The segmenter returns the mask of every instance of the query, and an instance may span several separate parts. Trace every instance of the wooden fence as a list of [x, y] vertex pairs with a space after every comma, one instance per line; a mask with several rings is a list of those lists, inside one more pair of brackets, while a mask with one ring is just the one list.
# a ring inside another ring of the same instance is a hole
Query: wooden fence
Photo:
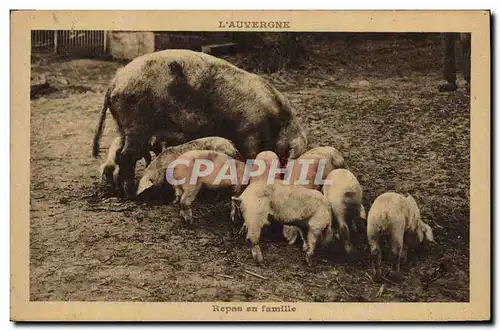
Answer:
[[67, 55], [94, 56], [98, 57], [107, 54], [107, 49], [106, 32], [101, 30], [33, 30], [31, 33], [31, 45], [32, 53], [50, 53]]

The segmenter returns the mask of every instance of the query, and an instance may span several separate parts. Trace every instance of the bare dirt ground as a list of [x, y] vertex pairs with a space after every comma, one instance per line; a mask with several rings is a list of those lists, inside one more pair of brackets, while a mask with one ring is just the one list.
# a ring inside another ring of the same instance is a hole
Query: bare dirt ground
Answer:
[[[238, 235], [239, 225], [232, 225], [229, 219], [229, 195], [205, 194], [198, 198], [194, 211], [196, 227], [188, 230], [179, 220], [177, 207], [156, 201], [132, 202], [98, 196], [98, 167], [102, 160], [91, 158], [91, 143], [108, 81], [122, 64], [88, 59], [58, 60], [33, 59], [33, 73], [50, 75], [56, 91], [31, 101], [30, 300], [59, 301], [444, 301], [469, 301], [469, 178], [470, 102], [468, 90], [463, 87], [453, 93], [440, 93], [435, 89], [440, 80], [440, 54], [438, 45], [424, 42], [415, 43], [365, 42], [347, 54], [315, 50], [303, 69], [265, 75], [290, 99], [309, 134], [311, 145], [333, 145], [345, 153], [347, 166], [358, 178], [364, 189], [364, 204], [368, 209], [376, 196], [390, 189], [413, 194], [420, 205], [423, 217], [433, 226], [438, 246], [414, 253], [402, 268], [406, 279], [399, 286], [386, 281], [383, 291], [368, 276], [370, 266], [366, 235], [362, 232], [355, 237], [358, 259], [348, 263], [339, 245], [320, 253], [318, 265], [313, 269], [306, 267], [300, 245], [288, 246], [271, 228], [264, 232], [262, 248], [268, 267], [256, 267], [244, 239]], [[420, 278], [438, 267], [444, 261], [447, 273], [424, 290]], [[102, 158], [116, 132], [110, 114], [102, 143]], [[265, 276], [266, 280], [244, 273], [245, 269]], [[239, 57], [229, 59], [238, 64]]]

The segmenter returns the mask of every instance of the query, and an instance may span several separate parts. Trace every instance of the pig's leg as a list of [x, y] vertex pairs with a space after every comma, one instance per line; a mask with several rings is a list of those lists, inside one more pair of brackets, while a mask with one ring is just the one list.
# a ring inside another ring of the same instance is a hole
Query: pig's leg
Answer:
[[120, 179], [118, 175], [119, 171], [118, 161], [120, 156], [120, 153], [123, 146], [122, 144], [123, 140], [121, 137], [117, 137], [112, 143], [108, 152], [108, 156], [106, 162], [101, 165], [101, 183], [105, 185], [107, 188], [112, 189], [120, 186]]
[[401, 254], [401, 261], [403, 264], [407, 262], [409, 246], [411, 238], [410, 240], [410, 237], [412, 237], [407, 234], [409, 233], [405, 233], [404, 237], [402, 253]]
[[247, 230], [245, 224], [243, 223], [238, 233], [240, 234], [238, 235], [243, 235]]
[[200, 189], [200, 185], [192, 186], [194, 185], [190, 185], [188, 186], [183, 188], [183, 193], [180, 199], [180, 215], [188, 225], [190, 225], [192, 221], [192, 212], [191, 205], [192, 203], [195, 199]]
[[311, 267], [314, 266], [314, 262], [313, 258], [318, 239], [320, 237], [322, 230], [317, 228], [311, 228], [311, 226], [308, 230], [307, 237], [307, 247], [308, 245], [306, 252], [306, 261], [307, 265]]
[[104, 186], [110, 187], [113, 185], [114, 181], [113, 175], [117, 166], [116, 164], [110, 164], [106, 163], [101, 165], [100, 176], [101, 184], [106, 185]]
[[159, 141], [161, 140], [156, 137], [154, 137], [151, 139], [150, 146], [150, 150], [152, 150], [157, 157], [162, 151], [163, 149], [163, 142]]
[[338, 229], [342, 243], [343, 243], [345, 250], [347, 254], [351, 254], [353, 251], [353, 249], [350, 238], [350, 233], [349, 228], [346, 222], [345, 217], [346, 215], [345, 208], [341, 207], [337, 208], [335, 208], [334, 211], [335, 217], [337, 221]]
[[391, 278], [400, 283], [403, 279], [402, 275], [400, 271], [400, 263], [403, 247], [404, 232], [403, 231], [399, 232], [391, 232], [391, 244], [392, 266], [392, 271]]
[[149, 151], [145, 150], [143, 154], [143, 157], [145, 161], [145, 167], [147, 168], [151, 162], [152, 158], [151, 159], [151, 155]]
[[[322, 239], [321, 242], [325, 244], [327, 243], [326, 237], [331, 236], [331, 213], [329, 207], [324, 209], [318, 209], [315, 213], [309, 220], [307, 224], [307, 238], [306, 261], [308, 266], [313, 266], [314, 264], [313, 256], [317, 246], [318, 240]], [[306, 230], [303, 228], [299, 228], [302, 237], [304, 235], [303, 231]]]
[[367, 231], [368, 231], [368, 239], [370, 250], [371, 255], [372, 271], [372, 278], [374, 282], [381, 282], [381, 261], [382, 253], [380, 248], [379, 239], [379, 234], [369, 227]]
[[258, 264], [263, 265], [264, 261], [262, 253], [259, 245], [260, 241], [262, 226], [267, 220], [267, 215], [262, 222], [262, 217], [259, 217], [258, 213], [254, 213], [253, 217], [245, 217], [245, 223], [247, 231], [247, 235], [246, 237], [250, 244], [252, 256]]
[[121, 190], [121, 183], [119, 167], [120, 166], [116, 165], [112, 174], [113, 181], [113, 185], [117, 190]]
[[354, 211], [349, 212], [349, 217], [352, 231], [355, 232], [357, 232], [358, 231], [357, 226], [358, 217], [359, 213], [359, 209], [357, 209]]
[[175, 204], [179, 203], [181, 197], [183, 193], [183, 190], [181, 185], [175, 185], [173, 186], [174, 190], [175, 197], [173, 202], [171, 203]]
[[403, 244], [403, 248], [402, 250], [400, 259], [403, 264], [405, 264], [407, 262], [408, 258], [408, 246], [405, 244]]
[[293, 245], [296, 241], [297, 237], [297, 228], [293, 226], [285, 225], [283, 227], [283, 235], [286, 241], [289, 245]]
[[308, 250], [308, 241], [305, 234], [303, 229], [299, 227], [296, 228], [303, 242], [302, 250], [305, 252]]
[[351, 219], [351, 224], [352, 230], [353, 232], [357, 232], [358, 231], [356, 221], [355, 219]]
[[138, 160], [142, 157], [141, 153], [145, 147], [145, 140], [140, 138], [139, 136], [126, 136], [124, 145], [121, 151], [119, 160], [120, 172], [120, 177], [123, 181], [123, 185], [124, 191], [127, 197], [131, 198], [135, 197], [135, 167]]
[[232, 202], [230, 214], [230, 219], [232, 223], [235, 223], [236, 221], [236, 207], [234, 206], [234, 202]]
[[[236, 223], [237, 208], [238, 210], [239, 208], [239, 207], [234, 200], [231, 200], [231, 207], [230, 218], [232, 222], [232, 223]], [[241, 211], [238, 211], [238, 213], [241, 213]]]

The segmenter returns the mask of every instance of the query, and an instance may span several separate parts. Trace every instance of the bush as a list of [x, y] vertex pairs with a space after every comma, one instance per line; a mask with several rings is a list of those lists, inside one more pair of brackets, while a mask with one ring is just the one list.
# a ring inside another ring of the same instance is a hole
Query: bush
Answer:
[[237, 42], [246, 55], [242, 65], [251, 71], [270, 73], [282, 70], [300, 67], [307, 57], [306, 49], [303, 38], [300, 34], [292, 33], [243, 33], [234, 35], [234, 41]]

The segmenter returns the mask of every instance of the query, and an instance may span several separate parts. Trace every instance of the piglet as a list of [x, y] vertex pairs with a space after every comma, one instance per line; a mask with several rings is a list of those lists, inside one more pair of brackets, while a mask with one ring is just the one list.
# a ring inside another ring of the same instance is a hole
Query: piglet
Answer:
[[193, 150], [211, 150], [223, 153], [233, 158], [239, 158], [239, 154], [234, 145], [230, 140], [220, 137], [213, 136], [192, 140], [180, 145], [167, 147], [158, 155], [144, 171], [139, 183], [136, 193], [137, 196], [151, 187], [160, 187], [166, 184], [165, 178], [168, 165], [183, 153]]
[[391, 252], [393, 259], [392, 272], [391, 277], [396, 281], [402, 281], [403, 278], [400, 272], [400, 259], [405, 256], [409, 242], [414, 242], [423, 243], [423, 241], [434, 242], [434, 238], [432, 229], [429, 225], [422, 221], [419, 208], [414, 198], [410, 195], [404, 196], [394, 192], [386, 192], [377, 197], [372, 205], [368, 214], [367, 225], [367, 235], [371, 254], [372, 266], [372, 279], [376, 282], [380, 282], [381, 278], [381, 260], [382, 254], [380, 244], [380, 238], [382, 234], [388, 234], [390, 239], [391, 248]]
[[250, 243], [253, 258], [260, 264], [265, 263], [259, 245], [262, 228], [270, 224], [267, 218], [271, 215], [274, 220], [280, 223], [297, 227], [303, 238], [307, 238], [303, 247], [306, 252], [306, 263], [310, 266], [314, 265], [313, 256], [318, 242], [325, 245], [331, 242], [333, 236], [331, 224], [331, 209], [328, 200], [318, 191], [296, 186], [284, 184], [282, 180], [277, 180], [272, 184], [268, 184], [263, 180], [251, 182], [240, 197], [232, 197], [241, 212], [247, 232], [247, 239]]
[[348, 169], [335, 169], [329, 173], [326, 179], [330, 184], [324, 185], [322, 189], [323, 193], [330, 203], [336, 226], [345, 250], [349, 255], [353, 250], [350, 238], [350, 229], [357, 233], [357, 227], [356, 222], [362, 219], [366, 219], [365, 207], [362, 204], [362, 188], [355, 176]]
[[174, 188], [176, 199], [180, 204], [180, 215], [187, 224], [191, 223], [192, 219], [192, 214], [191, 205], [203, 185], [210, 189], [227, 188], [231, 187], [237, 196], [241, 193], [242, 186], [241, 184], [243, 175], [245, 171], [245, 163], [232, 158], [224, 153], [208, 150], [192, 150], [181, 155], [167, 167], [167, 179]]

